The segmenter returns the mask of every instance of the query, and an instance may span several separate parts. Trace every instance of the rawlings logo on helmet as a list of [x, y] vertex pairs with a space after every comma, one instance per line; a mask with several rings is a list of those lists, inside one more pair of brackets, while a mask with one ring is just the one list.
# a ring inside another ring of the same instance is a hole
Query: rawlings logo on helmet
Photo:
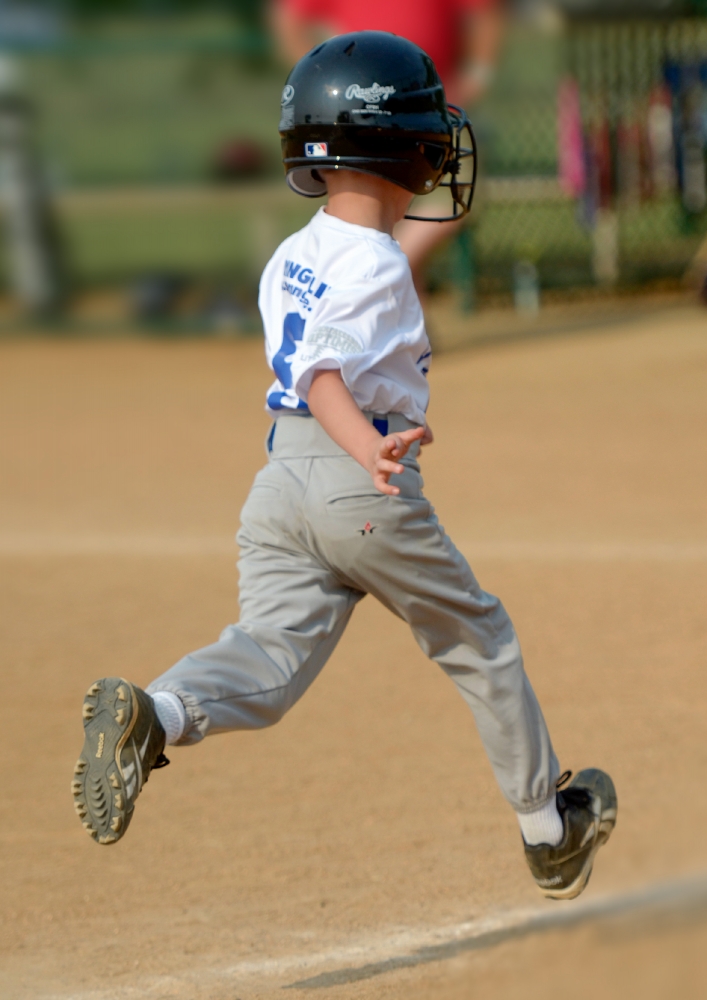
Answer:
[[289, 104], [293, 98], [295, 93], [295, 90], [293, 86], [288, 83], [284, 88], [282, 93], [281, 100], [281, 106], [283, 107]]
[[371, 87], [363, 88], [357, 84], [353, 84], [348, 87], [345, 93], [346, 100], [359, 99], [369, 103], [376, 103], [380, 101], [385, 101], [390, 95], [395, 93], [397, 89], [393, 86], [381, 86], [375, 81]]

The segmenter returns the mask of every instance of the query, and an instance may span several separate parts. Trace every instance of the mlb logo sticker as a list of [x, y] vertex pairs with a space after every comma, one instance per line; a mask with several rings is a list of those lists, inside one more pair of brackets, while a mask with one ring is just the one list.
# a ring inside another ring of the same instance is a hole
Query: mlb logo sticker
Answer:
[[305, 156], [308, 158], [328, 157], [328, 143], [310, 142], [305, 144]]

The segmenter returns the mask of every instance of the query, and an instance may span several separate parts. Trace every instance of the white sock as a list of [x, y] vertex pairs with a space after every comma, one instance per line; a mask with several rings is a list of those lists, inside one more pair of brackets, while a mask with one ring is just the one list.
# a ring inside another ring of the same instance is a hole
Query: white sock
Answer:
[[158, 691], [151, 694], [157, 716], [166, 734], [166, 745], [174, 744], [181, 738], [186, 726], [186, 712], [183, 704], [179, 697], [172, 692], [164, 691]]
[[563, 823], [557, 808], [555, 795], [549, 802], [539, 809], [529, 813], [516, 813], [525, 843], [529, 845], [548, 844], [556, 847], [562, 841], [564, 834]]

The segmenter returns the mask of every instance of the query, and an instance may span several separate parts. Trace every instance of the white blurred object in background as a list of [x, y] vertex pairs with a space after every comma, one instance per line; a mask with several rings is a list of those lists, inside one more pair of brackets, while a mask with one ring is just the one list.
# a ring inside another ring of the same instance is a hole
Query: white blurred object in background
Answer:
[[540, 307], [540, 285], [538, 272], [536, 267], [530, 260], [520, 260], [515, 263], [513, 270], [513, 290], [515, 307], [518, 312], [528, 316], [534, 316], [538, 314]]
[[619, 225], [617, 212], [612, 208], [599, 208], [596, 213], [593, 234], [593, 273], [596, 282], [601, 285], [615, 285], [619, 278]]
[[39, 159], [34, 147], [32, 107], [25, 94], [21, 76], [16, 61], [9, 55], [0, 53], [0, 198], [12, 290], [26, 312], [34, 317], [49, 317], [58, 313], [63, 298], [62, 261], [60, 243]]
[[675, 165], [674, 126], [670, 94], [665, 86], [661, 85], [654, 88], [650, 95], [647, 119], [647, 127], [650, 155], [651, 178], [654, 191], [658, 196], [670, 194], [675, 190], [677, 182]]

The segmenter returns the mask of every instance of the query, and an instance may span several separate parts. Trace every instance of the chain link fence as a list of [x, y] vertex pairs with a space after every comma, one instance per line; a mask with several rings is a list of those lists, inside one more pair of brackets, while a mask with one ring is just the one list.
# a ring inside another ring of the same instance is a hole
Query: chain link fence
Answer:
[[478, 287], [483, 294], [510, 291], [520, 264], [535, 271], [537, 282], [546, 289], [674, 283], [682, 280], [707, 231], [706, 155], [707, 149], [707, 20], [695, 18], [645, 21], [578, 21], [551, 37], [518, 30], [506, 55], [507, 64], [492, 95], [476, 115], [482, 143], [486, 198], [472, 235]]

